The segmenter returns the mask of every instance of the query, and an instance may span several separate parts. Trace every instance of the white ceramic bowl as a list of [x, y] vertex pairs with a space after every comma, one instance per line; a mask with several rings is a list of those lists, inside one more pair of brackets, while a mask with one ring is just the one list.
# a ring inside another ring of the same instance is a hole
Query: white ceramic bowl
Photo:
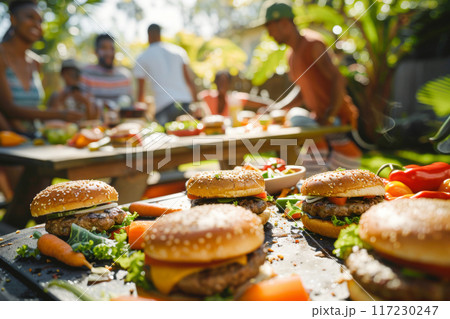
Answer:
[[270, 194], [275, 194], [279, 192], [284, 188], [289, 188], [296, 185], [299, 181], [305, 177], [306, 170], [304, 166], [286, 165], [286, 168], [296, 170], [297, 172], [291, 174], [287, 174], [287, 175], [264, 179], [265, 181], [265, 187], [266, 191]]

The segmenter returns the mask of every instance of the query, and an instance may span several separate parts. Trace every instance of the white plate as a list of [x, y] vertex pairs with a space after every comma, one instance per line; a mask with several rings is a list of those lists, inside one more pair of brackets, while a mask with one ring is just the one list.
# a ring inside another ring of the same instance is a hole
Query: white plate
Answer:
[[289, 188], [296, 185], [299, 181], [305, 177], [306, 170], [304, 166], [286, 165], [286, 169], [292, 169], [298, 171], [291, 174], [287, 174], [287, 175], [264, 179], [265, 181], [265, 187], [266, 191], [270, 194], [275, 194], [279, 192], [284, 188]]

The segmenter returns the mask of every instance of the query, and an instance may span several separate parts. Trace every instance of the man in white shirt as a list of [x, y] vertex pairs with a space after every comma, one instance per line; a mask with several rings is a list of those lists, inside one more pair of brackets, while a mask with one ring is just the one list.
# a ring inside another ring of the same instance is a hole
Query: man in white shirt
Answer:
[[149, 80], [153, 89], [156, 107], [155, 119], [163, 125], [167, 122], [175, 120], [177, 116], [184, 114], [189, 113], [189, 104], [193, 101], [197, 101], [197, 96], [194, 84], [188, 72], [188, 65], [189, 61], [186, 51], [180, 47], [166, 42], [161, 42], [161, 29], [159, 25], [155, 24], [151, 24], [148, 28], [149, 47], [138, 57], [136, 65], [134, 69], [134, 75], [138, 79], [137, 94], [137, 98], [139, 102], [144, 102], [144, 93], [145, 81]]

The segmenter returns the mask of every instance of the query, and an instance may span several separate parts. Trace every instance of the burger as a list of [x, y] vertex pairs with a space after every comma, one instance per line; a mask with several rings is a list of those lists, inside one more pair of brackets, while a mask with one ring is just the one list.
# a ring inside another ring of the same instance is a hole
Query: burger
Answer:
[[80, 180], [60, 183], [48, 187], [35, 196], [30, 206], [31, 214], [34, 217], [46, 216], [47, 220], [45, 226], [45, 230], [49, 233], [59, 236], [70, 236], [71, 224], [76, 224], [90, 231], [95, 230], [100, 232], [108, 230], [116, 224], [121, 225], [127, 213], [118, 207], [118, 193], [113, 187], [101, 181], [91, 180]]
[[223, 116], [219, 115], [212, 115], [205, 117], [202, 122], [203, 124], [203, 130], [206, 135], [216, 135], [225, 134], [224, 122], [225, 118]]
[[284, 125], [284, 124], [286, 117], [286, 111], [284, 110], [272, 110], [270, 113], [270, 117], [272, 118], [273, 124]]
[[265, 253], [262, 246], [264, 239], [264, 232], [262, 224], [258, 217], [242, 207], [216, 204], [197, 207], [163, 216], [144, 234], [144, 245], [146, 276], [159, 292], [166, 295], [170, 293], [179, 293], [189, 296], [208, 296], [221, 293], [226, 290], [232, 292], [252, 278], [258, 275], [260, 266], [265, 262]]
[[359, 235], [355, 242], [360, 242], [363, 248], [352, 247], [350, 255], [346, 259], [346, 264], [353, 278], [348, 284], [351, 300], [450, 300], [450, 200], [423, 198], [418, 199], [400, 199], [382, 203], [373, 207], [362, 216], [357, 231], [341, 235], [342, 239], [339, 243], [344, 244], [352, 237]]
[[331, 171], [311, 176], [301, 185], [301, 194], [307, 197], [301, 204], [302, 216], [301, 220], [305, 228], [311, 231], [327, 237], [337, 238], [341, 229], [342, 229], [353, 223], [358, 223], [360, 215], [367, 211], [370, 207], [384, 201], [385, 188], [382, 179], [369, 171], [356, 169], [354, 170], [341, 170]]
[[265, 191], [265, 182], [260, 172], [249, 170], [244, 170], [239, 170], [206, 171], [198, 173], [190, 178], [187, 182], [186, 187], [188, 198], [192, 200], [190, 205], [193, 207], [201, 205], [206, 205], [218, 203], [244, 207], [256, 214], [260, 217], [263, 224], [268, 222], [270, 215], [269, 204], [267, 201], [267, 194]]
[[142, 131], [143, 127], [140, 123], [134, 122], [126, 122], [118, 125], [113, 128], [109, 131], [109, 136], [111, 140], [111, 144], [115, 147], [123, 147], [127, 146], [127, 143], [131, 143], [134, 147], [140, 144], [141, 140], [139, 133]]

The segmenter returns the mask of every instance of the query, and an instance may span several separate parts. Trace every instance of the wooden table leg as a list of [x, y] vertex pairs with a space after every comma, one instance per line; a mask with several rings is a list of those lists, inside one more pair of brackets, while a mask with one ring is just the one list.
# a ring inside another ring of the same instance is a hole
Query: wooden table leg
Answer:
[[30, 205], [35, 195], [51, 184], [52, 177], [42, 176], [36, 173], [36, 167], [25, 167], [25, 168], [16, 187], [15, 187], [13, 200], [11, 202], [8, 206], [7, 210], [2, 220], [5, 223], [18, 228], [24, 228], [29, 220], [32, 219], [30, 212]]
[[138, 172], [135, 174], [114, 178], [111, 184], [117, 191], [119, 195], [119, 204], [129, 203], [136, 201], [141, 200], [144, 193], [147, 187], [148, 174]]

